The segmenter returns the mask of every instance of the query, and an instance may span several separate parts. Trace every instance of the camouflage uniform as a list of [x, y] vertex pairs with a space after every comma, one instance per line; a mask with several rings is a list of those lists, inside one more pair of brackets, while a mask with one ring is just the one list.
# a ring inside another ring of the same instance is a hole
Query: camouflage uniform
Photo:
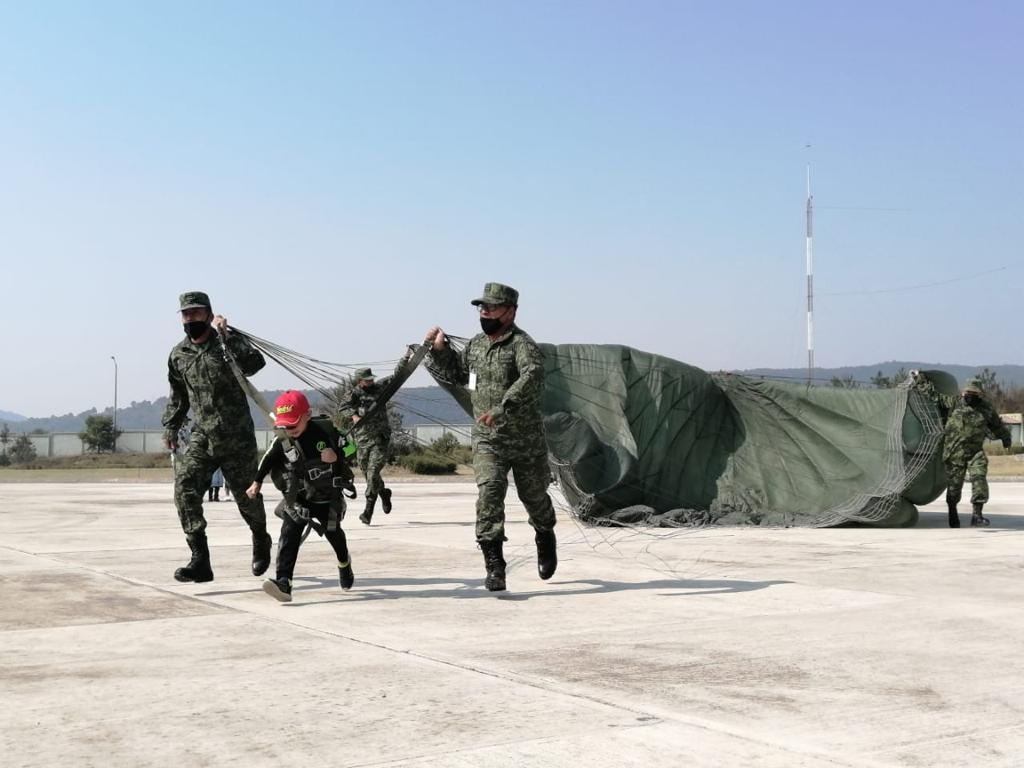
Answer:
[[[501, 337], [492, 342], [483, 332], [470, 340], [460, 356], [447, 346], [441, 351], [431, 349], [432, 367], [451, 382], [465, 386], [470, 384], [470, 374], [475, 379], [471, 394], [474, 420], [489, 412], [497, 424], [491, 428], [477, 421], [472, 432], [474, 473], [478, 487], [476, 511], [476, 537], [479, 542], [504, 541], [504, 502], [508, 486], [508, 472], [512, 472], [518, 495], [525, 507], [532, 527], [539, 532], [551, 532], [556, 522], [554, 509], [547, 491], [551, 478], [542, 416], [539, 406], [544, 374], [542, 353], [532, 338], [513, 324]], [[485, 302], [517, 304], [518, 294], [507, 286], [491, 283], [485, 286]]]
[[388, 376], [374, 382], [368, 387], [364, 388], [357, 382], [374, 377], [370, 368], [363, 368], [354, 373], [355, 382], [341, 408], [342, 414], [350, 417], [356, 415], [360, 417], [359, 423], [354, 425], [351, 433], [357, 447], [358, 464], [366, 480], [364, 495], [366, 502], [365, 510], [360, 519], [367, 524], [371, 518], [378, 495], [383, 499], [385, 514], [391, 511], [390, 499], [391, 491], [385, 487], [381, 473], [388, 459], [392, 435], [386, 403], [366, 417], [376, 403], [378, 398], [393, 376]]
[[[962, 495], [962, 488], [966, 475], [972, 485], [971, 501], [979, 518], [980, 509], [989, 499], [989, 487], [987, 481], [988, 460], [983, 448], [986, 437], [990, 435], [1003, 442], [1004, 447], [1009, 447], [1011, 440], [1010, 433], [991, 404], [983, 397], [979, 382], [974, 378], [967, 382], [962, 394], [955, 396], [939, 394], [930, 382], [918, 383], [919, 388], [936, 402], [945, 420], [943, 458], [947, 481], [946, 501], [950, 508], [951, 521]], [[977, 397], [970, 403], [965, 394], [973, 394]]]
[[[203, 514], [203, 499], [214, 470], [220, 467], [230, 487], [237, 489], [246, 489], [256, 476], [257, 448], [254, 428], [245, 393], [234, 376], [224, 355], [219, 338], [214, 333], [205, 341], [196, 345], [187, 336], [171, 350], [168, 361], [169, 399], [162, 421], [165, 440], [174, 441], [190, 409], [192, 413], [191, 437], [185, 453], [176, 466], [174, 497], [181, 525], [191, 546], [197, 536], [205, 542], [206, 521]], [[239, 335], [230, 335], [224, 340], [244, 375], [253, 375], [265, 365], [264, 357]], [[243, 518], [253, 532], [254, 540], [258, 537], [266, 538], [266, 521], [262, 495], [251, 500], [243, 493], [236, 493], [234, 499]], [[181, 298], [182, 310], [191, 301], [201, 300], [210, 305], [205, 293], [185, 293]]]

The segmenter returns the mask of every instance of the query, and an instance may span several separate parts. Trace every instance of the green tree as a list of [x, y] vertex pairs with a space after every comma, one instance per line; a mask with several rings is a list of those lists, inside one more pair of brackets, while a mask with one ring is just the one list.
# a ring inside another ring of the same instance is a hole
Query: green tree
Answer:
[[14, 441], [12, 446], [8, 452], [9, 457], [13, 463], [20, 464], [27, 463], [36, 458], [36, 450], [27, 434], [20, 434]]
[[116, 437], [122, 433], [119, 429], [115, 434], [112, 418], [104, 415], [92, 415], [85, 418], [85, 430], [78, 434], [79, 438], [83, 441], [88, 451], [96, 453], [114, 451]]
[[1003, 411], [1006, 406], [1006, 394], [1003, 387], [996, 379], [996, 373], [987, 367], [986, 367], [976, 374], [976, 377], [979, 381], [984, 395], [993, 405], [999, 411]]
[[909, 374], [902, 366], [896, 373], [891, 376], [884, 376], [880, 370], [876, 375], [871, 377], [871, 382], [876, 388], [883, 389], [896, 388], [905, 382]]
[[8, 424], [4, 422], [0, 431], [0, 454], [6, 455], [8, 447], [11, 441], [11, 432]]

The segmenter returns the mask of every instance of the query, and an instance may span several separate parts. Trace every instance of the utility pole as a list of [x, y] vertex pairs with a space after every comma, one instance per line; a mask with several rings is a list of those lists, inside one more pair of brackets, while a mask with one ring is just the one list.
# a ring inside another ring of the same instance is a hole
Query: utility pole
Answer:
[[806, 173], [807, 194], [806, 203], [806, 233], [805, 240], [806, 262], [807, 296], [807, 342], [808, 364], [808, 384], [812, 383], [814, 372], [814, 340], [813, 317], [813, 198], [811, 192], [810, 169], [810, 163], [808, 163]]
[[113, 448], [111, 452], [116, 453], [117, 427], [116, 417], [117, 407], [118, 365], [117, 364], [116, 357], [112, 355], [110, 357], [114, 364], [114, 397], [113, 406], [112, 429]]

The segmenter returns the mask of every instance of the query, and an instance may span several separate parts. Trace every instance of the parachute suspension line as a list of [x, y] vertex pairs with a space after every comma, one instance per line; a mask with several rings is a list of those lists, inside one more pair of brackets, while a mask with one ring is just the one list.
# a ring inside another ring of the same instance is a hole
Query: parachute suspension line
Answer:
[[[232, 328], [233, 332], [237, 333], [248, 341], [255, 348], [286, 370], [294, 375], [311, 389], [316, 391], [328, 401], [336, 406], [340, 405], [339, 400], [338, 387], [351, 381], [352, 373], [360, 367], [364, 367], [367, 363], [333, 363], [308, 356], [272, 342], [240, 329]], [[398, 359], [387, 361], [376, 361], [370, 364], [397, 364]]]

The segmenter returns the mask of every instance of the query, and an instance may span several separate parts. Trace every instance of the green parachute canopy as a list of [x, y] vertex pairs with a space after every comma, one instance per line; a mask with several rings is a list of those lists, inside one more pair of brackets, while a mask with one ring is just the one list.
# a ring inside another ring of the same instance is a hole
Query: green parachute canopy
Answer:
[[[568, 502], [583, 521], [612, 524], [682, 525], [697, 524], [834, 525], [856, 522], [886, 527], [912, 525], [917, 521], [916, 505], [933, 501], [946, 486], [939, 453], [943, 429], [937, 408], [909, 384], [886, 390], [824, 387], [759, 379], [731, 374], [711, 374], [671, 359], [618, 345], [540, 345], [545, 355], [546, 381], [541, 402], [553, 470]], [[956, 392], [956, 380], [940, 371], [925, 373], [940, 391]], [[468, 392], [439, 380], [468, 411]]]

